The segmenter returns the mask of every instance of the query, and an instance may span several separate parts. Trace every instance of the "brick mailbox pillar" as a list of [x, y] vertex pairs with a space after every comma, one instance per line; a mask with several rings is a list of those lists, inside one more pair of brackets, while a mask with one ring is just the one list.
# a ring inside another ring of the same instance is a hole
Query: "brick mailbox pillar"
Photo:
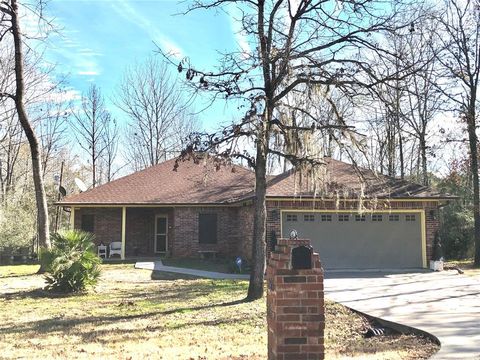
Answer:
[[268, 360], [281, 360], [324, 359], [324, 330], [325, 326], [324, 315], [323, 270], [317, 253], [313, 253], [309, 240], [303, 239], [279, 239], [277, 244], [268, 261], [267, 272], [268, 287], [267, 292], [268, 351]]

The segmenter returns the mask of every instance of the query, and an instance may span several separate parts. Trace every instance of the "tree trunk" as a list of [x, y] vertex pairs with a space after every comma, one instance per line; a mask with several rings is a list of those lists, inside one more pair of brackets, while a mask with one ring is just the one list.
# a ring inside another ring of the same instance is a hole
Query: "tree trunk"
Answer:
[[475, 253], [474, 263], [476, 267], [480, 266], [480, 192], [478, 158], [478, 139], [476, 133], [475, 108], [475, 93], [471, 98], [467, 115], [467, 126], [469, 138], [470, 156], [470, 163], [473, 185], [473, 202], [474, 224], [474, 231]]
[[12, 29], [15, 51], [15, 66], [16, 88], [15, 101], [18, 117], [29, 143], [32, 161], [32, 171], [35, 190], [35, 194], [37, 209], [37, 224], [38, 240], [40, 247], [50, 248], [48, 210], [46, 196], [43, 181], [41, 163], [41, 159], [38, 140], [28, 118], [24, 103], [24, 95], [25, 91], [24, 84], [23, 55], [21, 33], [18, 18], [18, 5], [16, 0], [11, 0], [11, 6], [13, 11], [12, 18]]
[[428, 186], [428, 179], [427, 164], [426, 145], [425, 134], [420, 134], [419, 142], [420, 144], [421, 165], [422, 177], [422, 184], [426, 186]]
[[257, 148], [255, 174], [256, 178], [256, 182], [254, 206], [254, 224], [252, 250], [252, 272], [251, 270], [247, 299], [251, 301], [262, 297], [264, 289], [264, 282], [266, 247], [265, 237], [266, 229], [266, 169], [268, 145], [267, 140], [267, 133], [265, 128], [262, 128], [257, 139]]
[[400, 172], [400, 178], [403, 180], [405, 177], [405, 171], [404, 156], [403, 141], [403, 137], [399, 127], [398, 126], [399, 145], [399, 152]]

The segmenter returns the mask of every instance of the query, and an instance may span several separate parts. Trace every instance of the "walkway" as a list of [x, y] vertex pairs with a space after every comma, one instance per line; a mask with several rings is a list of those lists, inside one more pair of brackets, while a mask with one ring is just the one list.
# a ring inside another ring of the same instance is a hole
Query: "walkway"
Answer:
[[328, 298], [370, 315], [423, 330], [436, 336], [441, 341], [441, 349], [433, 358], [438, 359], [480, 359], [480, 276], [458, 275], [456, 271], [446, 271], [437, 273], [420, 273], [398, 274], [372, 273], [327, 273], [325, 281], [325, 293]]
[[175, 273], [213, 279], [237, 279], [248, 280], [250, 275], [240, 274], [231, 274], [215, 272], [194, 269], [166, 266], [159, 260], [152, 262], [137, 262], [134, 267], [140, 269], [145, 269], [155, 271], [160, 271], [172, 273]]

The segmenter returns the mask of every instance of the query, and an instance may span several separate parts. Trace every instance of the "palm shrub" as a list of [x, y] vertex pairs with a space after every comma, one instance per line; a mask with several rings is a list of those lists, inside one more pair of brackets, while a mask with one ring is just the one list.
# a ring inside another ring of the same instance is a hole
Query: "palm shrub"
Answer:
[[52, 248], [42, 250], [40, 256], [40, 260], [46, 272], [45, 277], [48, 284], [45, 289], [66, 292], [73, 292], [85, 290], [87, 286], [95, 285], [100, 274], [100, 270], [99, 266], [101, 260], [94, 251], [94, 235], [83, 231], [72, 230], [58, 233], [52, 235]]

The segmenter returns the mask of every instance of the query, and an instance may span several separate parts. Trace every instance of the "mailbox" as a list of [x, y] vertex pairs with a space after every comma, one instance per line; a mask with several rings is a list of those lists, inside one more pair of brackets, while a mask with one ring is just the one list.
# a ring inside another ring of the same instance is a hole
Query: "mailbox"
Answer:
[[292, 249], [291, 258], [291, 265], [293, 270], [304, 269], [312, 269], [312, 256], [313, 250], [311, 246], [306, 246], [302, 245]]
[[323, 271], [318, 254], [314, 252], [308, 239], [300, 239], [296, 238], [287, 239], [283, 238], [277, 239], [277, 245], [268, 260], [267, 273], [267, 315], [268, 337], [268, 360], [307, 359], [324, 360], [324, 340], [325, 320], [323, 282]]

